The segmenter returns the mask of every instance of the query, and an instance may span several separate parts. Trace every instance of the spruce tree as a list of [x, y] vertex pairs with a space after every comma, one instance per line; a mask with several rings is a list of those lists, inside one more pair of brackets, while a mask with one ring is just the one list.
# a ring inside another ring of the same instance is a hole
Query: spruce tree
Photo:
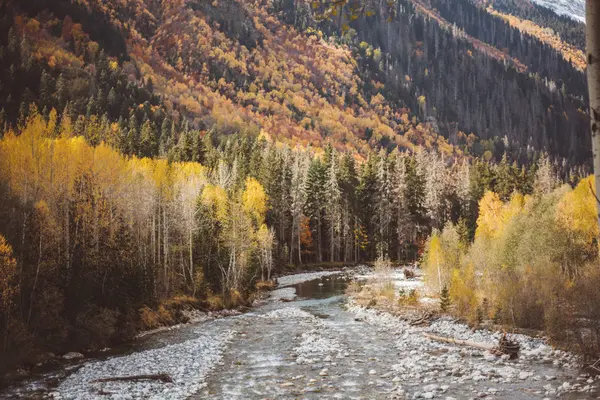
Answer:
[[140, 139], [139, 150], [138, 154], [142, 157], [151, 157], [157, 154], [157, 147], [156, 134], [155, 130], [154, 125], [148, 118], [142, 126], [141, 130]]
[[329, 226], [329, 257], [331, 263], [337, 260], [337, 250], [339, 247], [339, 236], [341, 228], [341, 193], [338, 181], [337, 153], [331, 152], [330, 159], [325, 188], [325, 195], [326, 203], [325, 208]]
[[311, 227], [313, 231], [313, 236], [316, 240], [317, 259], [318, 263], [323, 261], [323, 210], [326, 199], [324, 190], [326, 179], [326, 172], [324, 167], [319, 158], [313, 158], [309, 167], [306, 186], [307, 188], [306, 215], [311, 219]]
[[448, 286], [444, 285], [441, 291], [440, 296], [440, 308], [442, 312], [447, 312], [451, 303]]

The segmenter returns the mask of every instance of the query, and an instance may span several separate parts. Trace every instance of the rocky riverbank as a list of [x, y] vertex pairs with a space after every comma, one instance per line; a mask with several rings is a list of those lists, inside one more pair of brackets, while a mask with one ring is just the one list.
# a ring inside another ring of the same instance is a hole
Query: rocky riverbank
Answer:
[[[428, 326], [414, 327], [400, 317], [360, 305], [343, 295], [344, 288], [350, 280], [349, 274], [292, 275], [278, 284], [289, 296], [285, 299], [278, 294], [246, 314], [216, 319], [149, 336], [146, 348], [129, 354], [102, 360], [84, 362], [55, 388], [41, 397], [64, 399], [121, 399], [132, 398], [155, 399], [238, 399], [248, 400], [269, 398], [286, 399], [453, 399], [488, 398], [493, 399], [596, 398], [597, 380], [579, 373], [576, 357], [551, 347], [542, 340], [523, 335], [514, 335], [522, 348], [517, 360], [500, 357], [483, 350], [432, 341], [422, 334], [429, 333], [483, 343], [496, 343], [500, 333], [482, 330], [474, 331], [465, 325], [446, 317], [432, 321]], [[96, 382], [102, 378], [141, 374], [167, 374], [173, 381]], [[26, 397], [26, 391], [21, 388], [20, 395]]]

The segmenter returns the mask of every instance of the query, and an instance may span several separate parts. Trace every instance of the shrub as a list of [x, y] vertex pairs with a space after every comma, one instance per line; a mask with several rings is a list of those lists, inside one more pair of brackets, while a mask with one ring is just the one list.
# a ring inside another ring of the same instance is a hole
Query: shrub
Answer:
[[160, 315], [159, 317], [158, 313], [146, 306], [145, 306], [139, 310], [140, 316], [140, 330], [148, 330], [155, 329], [161, 326]]
[[[441, 285], [440, 308], [447, 309], [450, 301], [453, 305], [453, 312], [473, 323], [480, 323], [491, 317], [494, 322], [525, 328], [545, 329], [550, 338], [556, 341], [575, 343], [581, 352], [600, 351], [600, 319], [599, 302], [600, 270], [597, 257], [598, 250], [596, 239], [598, 233], [594, 198], [589, 189], [591, 178], [580, 183], [574, 191], [566, 185], [549, 193], [539, 193], [532, 197], [515, 194], [506, 203], [490, 191], [481, 199], [474, 242], [464, 251], [449, 225], [441, 233], [435, 232], [428, 242], [425, 255], [426, 283], [435, 290]], [[450, 278], [445, 276], [451, 270]]]
[[214, 311], [217, 310], [222, 310], [224, 307], [224, 301], [222, 296], [220, 295], [216, 295], [211, 292], [209, 292], [207, 296], [206, 302], [208, 303], [209, 309]]
[[96, 348], [102, 348], [106, 346], [112, 338], [116, 331], [117, 315], [115, 311], [104, 308], [94, 307], [92, 306], [76, 317], [75, 329], [76, 335], [77, 347]]
[[256, 290], [260, 291], [264, 291], [273, 290], [276, 286], [276, 284], [274, 280], [268, 280], [262, 281], [264, 280], [259, 280], [255, 285]]

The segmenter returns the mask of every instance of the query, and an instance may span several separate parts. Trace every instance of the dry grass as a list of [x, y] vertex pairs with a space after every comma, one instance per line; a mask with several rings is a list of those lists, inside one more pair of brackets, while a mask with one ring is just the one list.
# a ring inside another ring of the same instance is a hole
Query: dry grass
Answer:
[[199, 300], [191, 296], [185, 295], [179, 295], [167, 300], [166, 300], [161, 303], [163, 305], [168, 309], [173, 309], [180, 310], [191, 307], [194, 308], [199, 306]]
[[140, 316], [141, 330], [148, 330], [155, 329], [161, 326], [160, 317], [157, 312], [153, 310], [146, 306], [139, 310]]
[[227, 304], [229, 308], [234, 308], [245, 304], [245, 299], [244, 297], [239, 291], [235, 290], [230, 290], [229, 296]]
[[156, 309], [145, 306], [139, 310], [141, 330], [152, 330], [164, 326], [169, 326], [186, 321], [183, 311], [187, 309], [199, 307], [201, 301], [191, 296], [183, 295], [179, 295], [172, 298], [164, 300], [160, 303]]
[[276, 284], [274, 280], [269, 280], [265, 281], [259, 280], [255, 285], [256, 290], [260, 291], [264, 291], [273, 290], [276, 286]]
[[223, 297], [221, 295], [217, 295], [209, 292], [207, 296], [206, 301], [208, 305], [210, 310], [219, 310], [223, 309], [225, 305]]

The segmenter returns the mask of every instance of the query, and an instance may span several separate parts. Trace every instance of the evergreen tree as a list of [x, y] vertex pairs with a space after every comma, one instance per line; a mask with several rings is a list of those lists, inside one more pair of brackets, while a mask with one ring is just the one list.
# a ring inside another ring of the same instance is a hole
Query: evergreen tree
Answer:
[[154, 125], [151, 121], [147, 119], [142, 126], [141, 130], [140, 139], [139, 150], [138, 155], [142, 157], [151, 157], [157, 154], [157, 147], [156, 134]]
[[361, 246], [366, 253], [365, 258], [371, 260], [376, 259], [376, 244], [375, 240], [377, 230], [372, 216], [376, 214], [375, 208], [378, 190], [377, 177], [377, 159], [370, 153], [367, 161], [361, 166], [359, 182], [357, 189], [358, 207], [358, 222], [357, 231], [362, 232]]
[[56, 86], [56, 97], [58, 104], [59, 109], [63, 109], [66, 107], [68, 100], [68, 84], [65, 79], [63, 74], [61, 73], [57, 81]]
[[316, 238], [317, 262], [323, 262], [323, 210], [326, 200], [325, 188], [327, 176], [324, 166], [319, 158], [313, 158], [308, 171], [306, 187], [307, 187], [306, 214], [311, 219], [311, 226], [313, 233], [313, 237]]
[[52, 107], [54, 103], [52, 96], [54, 92], [54, 82], [52, 76], [47, 73], [46, 70], [43, 70], [40, 79], [39, 99], [41, 104]]
[[306, 153], [299, 151], [293, 155], [294, 161], [292, 171], [291, 185], [289, 189], [291, 202], [290, 208], [292, 219], [292, 228], [290, 240], [290, 263], [294, 263], [294, 257], [295, 249], [297, 252], [297, 260], [302, 265], [302, 246], [301, 241], [302, 229], [302, 225], [304, 218], [304, 211], [307, 199], [307, 176], [309, 163], [309, 158]]
[[118, 113], [119, 99], [116, 91], [114, 87], [112, 88], [111, 88], [107, 97], [107, 108], [110, 116], [114, 118]]
[[407, 246], [414, 240], [414, 226], [408, 205], [408, 181], [406, 165], [406, 155], [400, 153], [396, 151], [394, 158], [395, 159], [392, 180], [392, 192], [391, 190], [392, 199], [391, 203], [393, 207], [395, 217], [397, 241], [397, 256], [398, 260], [403, 260], [405, 251], [407, 250]]
[[440, 296], [440, 308], [442, 312], [447, 312], [450, 306], [451, 302], [448, 286], [444, 285], [441, 291]]
[[337, 260], [337, 251], [339, 248], [339, 238], [341, 230], [341, 193], [338, 181], [337, 153], [332, 152], [330, 157], [325, 190], [326, 205], [325, 208], [329, 226], [329, 254], [330, 262], [333, 262]]
[[136, 152], [139, 141], [139, 123], [134, 111], [132, 110], [130, 113], [128, 122], [126, 142], [125, 144], [124, 151], [127, 154], [135, 154]]
[[357, 220], [356, 214], [357, 210], [356, 188], [358, 185], [356, 166], [353, 156], [349, 153], [345, 153], [341, 158], [339, 173], [339, 182], [342, 195], [342, 231], [343, 251], [343, 261], [347, 262], [353, 259], [357, 263], [355, 247], [356, 240], [355, 231]]

